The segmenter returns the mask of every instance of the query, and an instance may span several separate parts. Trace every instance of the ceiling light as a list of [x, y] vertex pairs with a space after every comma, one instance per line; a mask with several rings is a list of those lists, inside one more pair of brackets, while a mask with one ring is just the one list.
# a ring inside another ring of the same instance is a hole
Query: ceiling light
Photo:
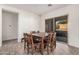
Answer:
[[48, 6], [52, 6], [52, 4], [48, 4]]

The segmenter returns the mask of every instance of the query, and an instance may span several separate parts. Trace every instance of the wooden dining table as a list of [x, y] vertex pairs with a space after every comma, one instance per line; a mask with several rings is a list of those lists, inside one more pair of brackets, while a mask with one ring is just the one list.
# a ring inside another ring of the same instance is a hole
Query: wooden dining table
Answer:
[[48, 36], [48, 33], [33, 33], [32, 35], [40, 38], [46, 36]]
[[[49, 34], [47, 33], [33, 33], [32, 36], [33, 34], [33, 39], [34, 43], [38, 43], [42, 41], [40, 40], [44, 37], [48, 37]], [[48, 40], [44, 39], [44, 47], [45, 49], [45, 44], [47, 41]]]

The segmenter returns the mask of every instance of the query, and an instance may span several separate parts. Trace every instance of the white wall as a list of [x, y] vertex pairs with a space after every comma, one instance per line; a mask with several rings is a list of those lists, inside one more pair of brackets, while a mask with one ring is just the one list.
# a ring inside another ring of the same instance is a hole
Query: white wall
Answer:
[[[26, 32], [28, 32], [32, 30], [39, 30], [39, 26], [40, 16], [36, 15], [37, 14], [32, 13], [22, 10], [10, 7], [4, 5], [0, 5], [0, 16], [2, 17], [2, 9], [9, 11], [18, 13], [19, 14], [18, 19], [18, 42], [20, 42], [22, 37], [23, 37], [23, 33]], [[1, 17], [0, 20], [0, 47], [2, 44], [2, 19]]]
[[3, 10], [2, 13], [2, 39], [3, 41], [6, 40], [16, 39], [18, 36], [18, 14], [16, 13], [14, 13], [6, 11]]
[[41, 27], [40, 31], [45, 31], [45, 19], [50, 18], [51, 18], [64, 15], [69, 15], [68, 18], [68, 44], [72, 46], [79, 47], [79, 26], [78, 28], [79, 24], [79, 5], [69, 5], [69, 6], [56, 10], [51, 12], [47, 14], [42, 15], [41, 20]]
[[[30, 13], [24, 12], [26, 13], [23, 12], [19, 14], [19, 34], [18, 32], [19, 38], [23, 37], [23, 33], [28, 32], [35, 30], [35, 31], [39, 30], [39, 26], [40, 16], [35, 15]], [[20, 34], [21, 34], [21, 35], [20, 36]]]
[[[0, 8], [0, 46], [2, 46], [2, 8]], [[1, 6], [0, 5], [0, 7], [1, 7]]]

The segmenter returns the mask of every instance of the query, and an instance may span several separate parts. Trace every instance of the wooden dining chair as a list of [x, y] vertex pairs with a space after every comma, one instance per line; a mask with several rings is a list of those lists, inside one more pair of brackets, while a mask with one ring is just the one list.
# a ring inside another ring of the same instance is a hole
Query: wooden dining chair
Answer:
[[41, 43], [40, 47], [40, 51], [43, 56], [44, 48], [44, 36], [42, 36], [40, 40], [41, 40], [40, 44]]
[[28, 33], [23, 33], [23, 38], [21, 38], [21, 42], [25, 42], [23, 41], [26, 40], [27, 36], [26, 38], [27, 34]]
[[53, 39], [53, 43], [52, 41], [53, 45], [53, 48], [56, 48], [56, 32], [54, 32]]
[[40, 33], [40, 31], [32, 31], [29, 33]]
[[56, 32], [53, 32], [51, 35], [51, 53], [54, 49], [55, 47], [56, 49]]
[[27, 49], [27, 53], [29, 53], [29, 50], [27, 48], [29, 48], [28, 45], [30, 43], [29, 38], [27, 33], [24, 33], [23, 36], [24, 36], [23, 41], [24, 39], [24, 52], [26, 52], [26, 48]]
[[46, 42], [45, 45], [47, 50], [47, 54], [48, 54], [53, 51], [54, 41], [53, 36], [54, 38], [54, 33], [52, 32], [50, 33], [49, 33], [48, 37], [45, 38]]
[[27, 37], [27, 53], [29, 53], [31, 49], [31, 52], [33, 55], [35, 48], [33, 40], [32, 34], [28, 34]]
[[38, 48], [40, 50], [41, 43], [40, 42], [36, 43], [35, 44], [34, 39], [32, 33], [31, 33], [27, 35], [27, 53], [29, 53], [31, 49], [31, 54], [34, 54], [34, 52], [37, 52]]

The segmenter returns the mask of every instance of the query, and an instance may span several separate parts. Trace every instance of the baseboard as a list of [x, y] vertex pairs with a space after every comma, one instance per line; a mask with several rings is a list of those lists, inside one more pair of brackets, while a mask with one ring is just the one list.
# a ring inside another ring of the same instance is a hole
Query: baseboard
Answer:
[[68, 43], [69, 46], [73, 46], [74, 47], [79, 48], [79, 44], [75, 43]]
[[16, 39], [10, 39], [6, 40], [3, 40], [2, 42], [14, 40], [18, 40]]

